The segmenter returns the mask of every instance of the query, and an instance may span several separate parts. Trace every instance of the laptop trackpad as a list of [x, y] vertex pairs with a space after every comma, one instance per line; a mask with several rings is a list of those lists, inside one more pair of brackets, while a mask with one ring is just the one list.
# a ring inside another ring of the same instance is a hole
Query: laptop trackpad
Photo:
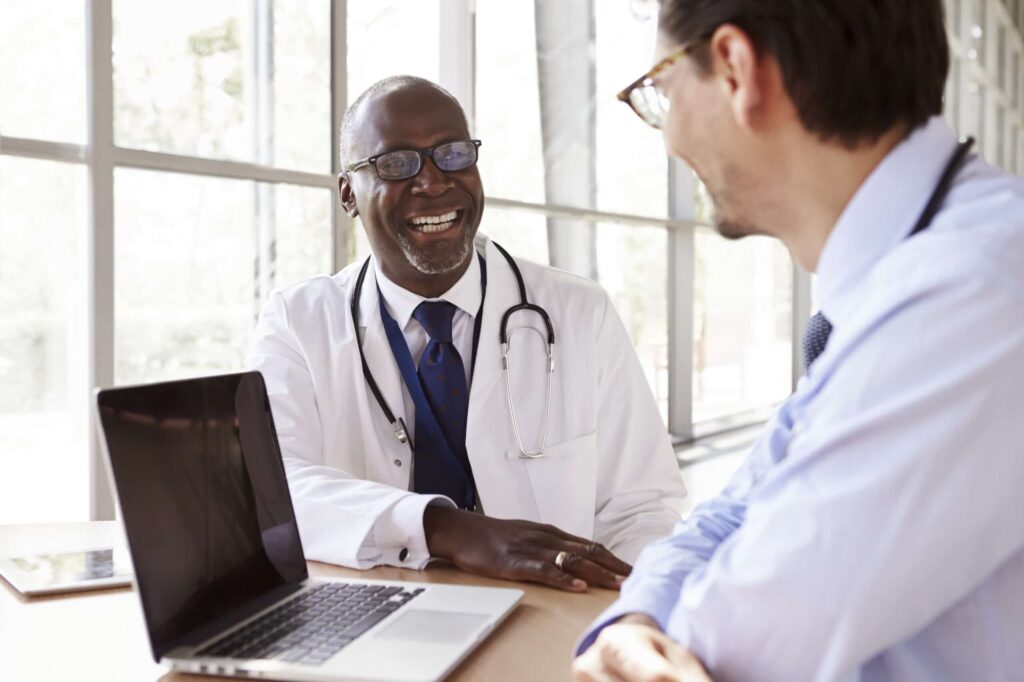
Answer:
[[488, 619], [485, 615], [421, 610], [409, 610], [376, 634], [376, 638], [400, 639], [436, 643], [459, 643], [470, 639]]

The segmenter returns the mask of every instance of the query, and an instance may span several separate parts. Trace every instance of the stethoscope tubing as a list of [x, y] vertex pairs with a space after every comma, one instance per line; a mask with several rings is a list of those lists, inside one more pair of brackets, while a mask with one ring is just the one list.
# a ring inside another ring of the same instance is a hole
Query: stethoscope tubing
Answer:
[[[543, 307], [529, 302], [522, 274], [514, 259], [501, 245], [491, 242], [506, 260], [515, 277], [520, 297], [520, 303], [509, 308], [503, 313], [499, 327], [499, 337], [502, 371], [505, 384], [508, 407], [520, 458], [527, 459], [536, 459], [544, 456], [550, 415], [551, 382], [555, 367], [554, 351], [555, 343], [555, 331], [549, 315]], [[547, 346], [547, 362], [544, 413], [538, 447], [530, 450], [524, 446], [513, 399], [509, 370], [510, 364], [508, 354], [510, 343], [507, 331], [510, 318], [517, 312], [532, 312], [540, 316], [545, 326], [546, 335], [539, 330], [531, 327], [524, 327], [542, 336]], [[400, 443], [407, 445], [414, 454], [415, 448], [403, 419], [395, 416], [383, 395], [368, 365], [361, 338], [357, 331], [356, 338], [364, 378], [381, 410], [393, 428], [395, 436]], [[359, 304], [366, 275], [372, 258], [368, 257], [360, 269], [350, 303], [350, 310], [355, 328], [359, 327]]]

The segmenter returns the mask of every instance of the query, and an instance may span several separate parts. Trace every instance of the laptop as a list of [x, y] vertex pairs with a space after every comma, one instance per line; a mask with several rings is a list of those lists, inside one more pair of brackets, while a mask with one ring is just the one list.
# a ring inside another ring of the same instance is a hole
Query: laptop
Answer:
[[182, 672], [287, 680], [429, 681], [442, 679], [505, 618], [523, 596], [521, 590], [373, 580], [309, 578], [264, 381], [258, 372], [244, 373], [95, 391], [97, 416], [126, 532], [134, 573], [154, 659]]

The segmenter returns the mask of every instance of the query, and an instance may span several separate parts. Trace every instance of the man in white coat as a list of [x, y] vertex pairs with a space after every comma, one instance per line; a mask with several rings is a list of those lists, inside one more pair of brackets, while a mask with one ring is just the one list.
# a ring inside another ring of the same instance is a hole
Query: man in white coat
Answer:
[[275, 292], [262, 311], [248, 362], [265, 377], [307, 558], [358, 568], [388, 565], [422, 569], [431, 558], [446, 559], [469, 572], [581, 591], [589, 585], [617, 588], [642, 546], [671, 532], [684, 491], [673, 450], [629, 338], [606, 293], [596, 283], [547, 267], [516, 260], [529, 302], [547, 310], [556, 342], [554, 372], [549, 374], [544, 317], [533, 310], [516, 312], [508, 318], [509, 378], [517, 425], [511, 419], [499, 341], [504, 313], [522, 301], [515, 270], [495, 244], [478, 233], [485, 201], [476, 161], [480, 143], [470, 139], [465, 113], [450, 94], [426, 80], [397, 76], [373, 85], [348, 110], [342, 127], [340, 199], [349, 216], [362, 218], [373, 252], [371, 259]]

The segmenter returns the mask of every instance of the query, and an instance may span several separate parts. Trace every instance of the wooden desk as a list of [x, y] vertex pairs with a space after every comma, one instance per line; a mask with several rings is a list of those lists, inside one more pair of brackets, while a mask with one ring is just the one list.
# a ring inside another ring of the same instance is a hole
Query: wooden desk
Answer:
[[[64, 680], [118, 682], [217, 680], [222, 678], [167, 673], [166, 668], [153, 663], [138, 598], [129, 587], [88, 593], [25, 599], [0, 579], [0, 659], [3, 679], [15, 682], [56, 682]], [[439, 567], [420, 572], [387, 567], [361, 572], [311, 561], [309, 568], [312, 576], [351, 577], [488, 586], [514, 586], [526, 591], [522, 601], [501, 626], [468, 657], [449, 679], [455, 681], [539, 681], [568, 679], [571, 647], [584, 628], [616, 597], [614, 592], [596, 589], [586, 594], [571, 594], [532, 584], [512, 583], [473, 576], [451, 568]], [[112, 522], [25, 526], [0, 526], [0, 554], [7, 555], [60, 550], [70, 551], [122, 542], [120, 527]]]

